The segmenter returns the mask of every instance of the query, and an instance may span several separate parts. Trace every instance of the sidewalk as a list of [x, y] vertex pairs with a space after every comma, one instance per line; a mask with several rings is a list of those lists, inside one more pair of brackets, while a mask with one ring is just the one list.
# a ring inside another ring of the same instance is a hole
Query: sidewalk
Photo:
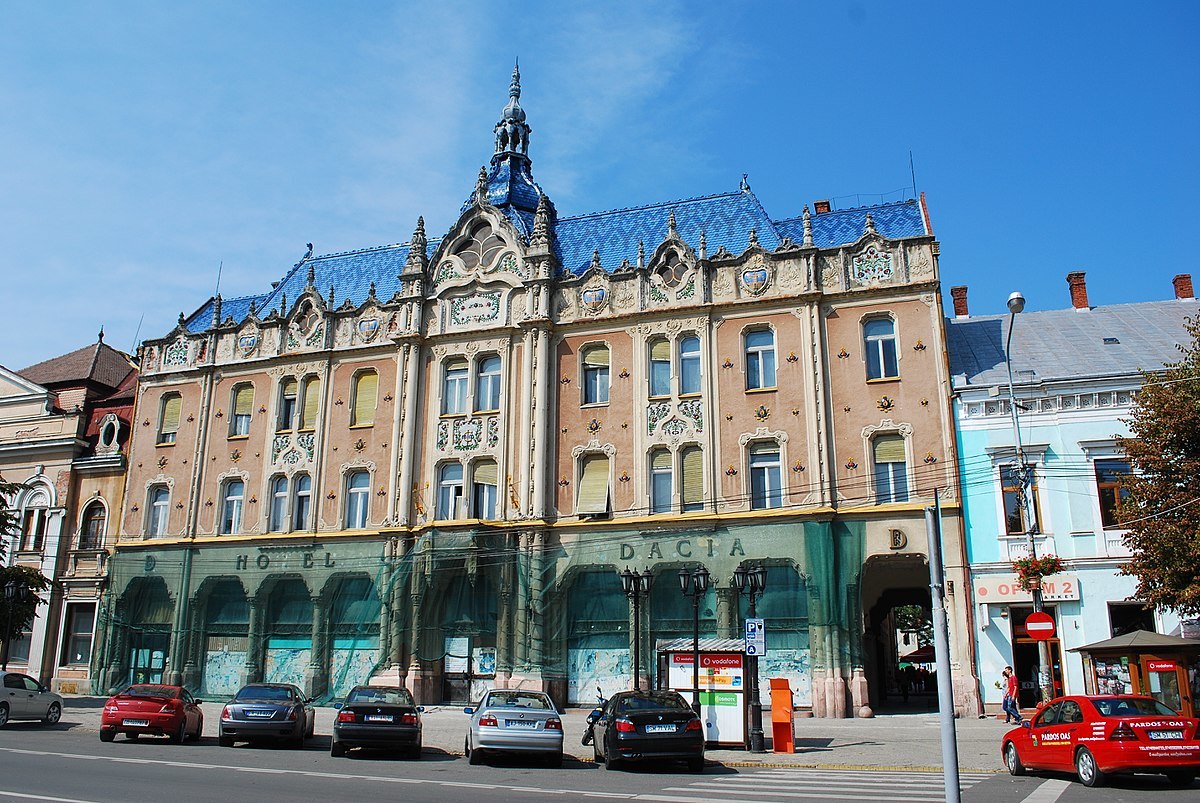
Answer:
[[[742, 750], [712, 749], [705, 752], [709, 760], [729, 766], [759, 766], [917, 769], [941, 770], [940, 727], [936, 713], [882, 715], [871, 719], [827, 719], [799, 718], [795, 720], [796, 752], [789, 754], [752, 754]], [[999, 755], [1000, 737], [1009, 727], [994, 718], [985, 719], [955, 720], [961, 770], [996, 771], [1003, 769]], [[468, 719], [458, 707], [428, 706], [423, 715], [425, 749], [462, 755]], [[104, 697], [64, 696], [63, 726], [84, 731], [98, 732]], [[566, 754], [591, 762], [592, 748], [581, 744], [587, 710], [570, 708], [563, 716]], [[223, 702], [204, 702], [205, 737], [215, 737]], [[331, 735], [336, 710], [322, 706], [317, 708], [316, 735]]]

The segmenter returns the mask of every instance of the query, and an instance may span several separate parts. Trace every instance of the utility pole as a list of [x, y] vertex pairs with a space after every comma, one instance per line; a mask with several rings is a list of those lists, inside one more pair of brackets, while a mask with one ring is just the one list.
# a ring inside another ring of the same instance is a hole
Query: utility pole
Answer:
[[940, 718], [945, 798], [946, 803], [960, 803], [960, 786], [949, 643], [944, 591], [944, 573], [941, 555], [941, 514], [937, 488], [934, 492], [934, 506], [925, 508], [929, 563], [932, 617]]

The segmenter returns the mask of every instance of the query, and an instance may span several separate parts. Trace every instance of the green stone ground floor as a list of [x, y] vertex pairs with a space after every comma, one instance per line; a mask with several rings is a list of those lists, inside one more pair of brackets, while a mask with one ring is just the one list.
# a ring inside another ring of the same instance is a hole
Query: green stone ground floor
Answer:
[[[740, 637], [750, 601], [730, 580], [738, 566], [763, 565], [767, 570], [766, 588], [753, 602], [767, 629], [767, 652], [758, 665], [761, 678], [787, 678], [798, 705], [820, 716], [852, 716], [886, 692], [885, 644], [872, 622], [882, 599], [910, 599], [921, 594], [921, 537], [895, 547], [895, 520], [880, 550], [871, 549], [880, 522], [835, 519], [657, 526], [653, 530], [597, 526], [434, 529], [420, 533], [291, 537], [122, 545], [110, 563], [110, 583], [101, 605], [92, 675], [97, 693], [131, 682], [182, 682], [201, 696], [219, 700], [249, 681], [294, 682], [319, 699], [335, 699], [357, 683], [386, 680], [406, 684], [423, 704], [469, 701], [489, 686], [545, 688], [562, 704], [590, 704], [600, 689], [605, 695], [632, 685], [634, 655], [643, 684], [660, 682], [657, 644], [691, 638], [698, 617], [700, 638]], [[627, 567], [650, 572], [656, 579], [635, 614], [617, 573]], [[706, 567], [713, 583], [698, 602], [680, 592], [679, 571]], [[890, 577], [908, 591], [889, 587]]]

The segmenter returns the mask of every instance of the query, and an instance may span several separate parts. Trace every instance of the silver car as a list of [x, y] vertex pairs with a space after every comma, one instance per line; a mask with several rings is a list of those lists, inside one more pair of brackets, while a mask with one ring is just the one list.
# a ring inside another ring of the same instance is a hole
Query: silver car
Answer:
[[0, 727], [6, 725], [9, 720], [39, 720], [47, 724], [55, 724], [61, 719], [63, 701], [61, 697], [28, 675], [8, 671], [0, 673]]
[[478, 707], [468, 707], [463, 710], [472, 717], [465, 744], [465, 752], [471, 765], [481, 764], [486, 754], [526, 754], [544, 756], [552, 767], [561, 766], [563, 758], [563, 729], [561, 715], [549, 697], [544, 693], [533, 691], [494, 689], [487, 691]]

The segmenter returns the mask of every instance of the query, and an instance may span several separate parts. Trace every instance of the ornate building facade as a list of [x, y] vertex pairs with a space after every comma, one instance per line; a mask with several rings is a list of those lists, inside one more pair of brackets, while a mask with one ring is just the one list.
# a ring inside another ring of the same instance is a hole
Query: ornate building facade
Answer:
[[[739, 634], [745, 607], [729, 579], [739, 565], [764, 564], [769, 582], [758, 607], [770, 633], [761, 675], [785, 677], [817, 716], [847, 716], [883, 698], [894, 648], [886, 631], [891, 607], [928, 598], [923, 509], [941, 494], [949, 575], [961, 591], [964, 580], [938, 273], [938, 249], [923, 199], [835, 212], [826, 201], [791, 218], [771, 218], [745, 182], [734, 192], [585, 215], [562, 216], [532, 177], [527, 124], [515, 72], [490, 161], [449, 232], [430, 241], [419, 219], [410, 243], [302, 258], [268, 293], [231, 300], [213, 298], [164, 337], [144, 343], [127, 499], [105, 612], [104, 684], [166, 677], [218, 696], [251, 679], [295, 680], [316, 695], [334, 695], [371, 676], [403, 681], [425, 702], [469, 699], [488, 684], [547, 688], [564, 703], [630, 685], [633, 632], [642, 634], [643, 677], [655, 677], [657, 642], [691, 635], [693, 608], [674, 580], [680, 570], [705, 565], [715, 582], [698, 608], [703, 636]], [[977, 706], [965, 605], [953, 619], [963, 709]], [[616, 571], [647, 568], [658, 578], [636, 629]]]

